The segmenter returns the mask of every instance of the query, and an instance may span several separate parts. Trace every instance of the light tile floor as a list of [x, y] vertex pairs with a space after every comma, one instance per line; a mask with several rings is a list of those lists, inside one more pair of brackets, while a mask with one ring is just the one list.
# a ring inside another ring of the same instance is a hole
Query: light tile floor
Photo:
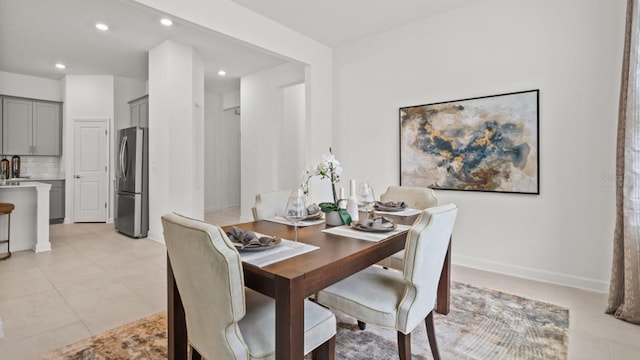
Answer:
[[[166, 309], [166, 253], [163, 245], [147, 239], [133, 239], [117, 234], [112, 224], [51, 225], [52, 252], [38, 254], [28, 251], [15, 253], [8, 261], [0, 262], [0, 316], [4, 324], [4, 338], [0, 338], [0, 359], [24, 359], [137, 319]], [[617, 320], [603, 313], [606, 302], [606, 294], [532, 281], [458, 266], [453, 266], [453, 279], [477, 286], [499, 290], [529, 298], [553, 303], [570, 309], [569, 360], [613, 360], [640, 359], [640, 326]], [[206, 213], [206, 221], [224, 225], [236, 223], [240, 217], [237, 209]]]

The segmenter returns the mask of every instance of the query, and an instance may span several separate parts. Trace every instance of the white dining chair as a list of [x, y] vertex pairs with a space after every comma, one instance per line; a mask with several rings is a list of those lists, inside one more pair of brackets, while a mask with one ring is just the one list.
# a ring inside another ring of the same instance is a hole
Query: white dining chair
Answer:
[[434, 359], [440, 359], [436, 340], [433, 317], [438, 285], [451, 235], [457, 214], [457, 208], [453, 203], [425, 209], [408, 233], [406, 243], [403, 273], [386, 270], [376, 266], [371, 266], [319, 292], [317, 296], [317, 302], [370, 324], [397, 330], [399, 358], [403, 360], [411, 358], [411, 333], [421, 321], [425, 321], [428, 339]]
[[[174, 214], [167, 214], [162, 217], [165, 240], [169, 259], [178, 289], [185, 311], [188, 340], [194, 354], [198, 354], [207, 359], [275, 359], [275, 300], [244, 287], [242, 263], [238, 252], [220, 227]], [[335, 349], [336, 320], [334, 315], [328, 310], [316, 304], [306, 301], [304, 309], [304, 353], [314, 351], [314, 358], [332, 359]]]
[[398, 186], [389, 186], [386, 191], [387, 192], [381, 194], [380, 199], [381, 202], [385, 202], [394, 201], [394, 202], [401, 201], [405, 202], [409, 208], [424, 209], [438, 205], [438, 199], [432, 189], [424, 187]]
[[284, 191], [277, 191], [261, 193], [256, 195], [255, 202], [252, 208], [252, 213], [254, 221], [267, 219], [279, 216], [284, 216], [284, 212], [288, 199], [292, 191], [286, 190]]
[[[420, 209], [424, 209], [437, 206], [439, 201], [432, 189], [424, 187], [396, 186], [389, 186], [385, 193], [381, 194], [380, 201], [384, 203], [389, 201], [398, 202], [403, 201], [409, 208]], [[381, 266], [402, 271], [402, 267], [404, 256], [404, 250], [402, 250], [378, 262]]]

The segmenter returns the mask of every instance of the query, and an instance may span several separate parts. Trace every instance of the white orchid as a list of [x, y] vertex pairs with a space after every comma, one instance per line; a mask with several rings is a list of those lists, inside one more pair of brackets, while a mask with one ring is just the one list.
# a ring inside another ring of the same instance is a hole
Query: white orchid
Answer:
[[322, 202], [318, 204], [321, 211], [327, 213], [337, 211], [344, 224], [351, 224], [351, 218], [346, 209], [339, 208], [335, 185], [340, 179], [342, 172], [342, 168], [339, 161], [334, 156], [330, 147], [328, 155], [323, 155], [320, 163], [314, 168], [309, 168], [302, 173], [300, 180], [300, 186], [306, 196], [309, 192], [308, 183], [311, 177], [316, 176], [321, 176], [322, 179], [329, 178], [332, 185], [333, 202]]
[[342, 168], [339, 162], [332, 153], [330, 148], [330, 153], [322, 156], [321, 161], [315, 168], [309, 168], [302, 173], [300, 180], [300, 186], [306, 196], [309, 192], [308, 183], [311, 177], [316, 176], [321, 176], [322, 179], [329, 178], [332, 184], [332, 188], [334, 197], [334, 202], [337, 201], [335, 193], [335, 185], [340, 179], [342, 172]]

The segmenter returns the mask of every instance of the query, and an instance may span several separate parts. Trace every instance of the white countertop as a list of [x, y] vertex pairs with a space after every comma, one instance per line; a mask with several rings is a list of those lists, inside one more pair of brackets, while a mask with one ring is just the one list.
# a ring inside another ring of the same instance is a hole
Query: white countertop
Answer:
[[35, 187], [51, 187], [51, 185], [49, 184], [39, 182], [36, 180], [31, 180], [27, 181], [21, 180], [7, 180], [6, 179], [5, 184], [0, 184], [0, 189], [16, 188]]
[[41, 180], [46, 181], [61, 180], [65, 180], [65, 179], [64, 175], [53, 175], [49, 176], [32, 176], [28, 178], [9, 179], [8, 181], [37, 181]]

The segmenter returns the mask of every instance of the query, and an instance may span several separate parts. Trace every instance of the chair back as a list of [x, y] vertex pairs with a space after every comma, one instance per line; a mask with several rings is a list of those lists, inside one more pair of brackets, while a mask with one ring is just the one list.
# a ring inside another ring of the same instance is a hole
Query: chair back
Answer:
[[174, 214], [165, 214], [162, 218], [166, 247], [178, 290], [182, 300], [185, 311], [188, 336], [193, 347], [206, 359], [249, 359], [249, 354], [237, 324], [246, 314], [242, 264], [239, 255], [224, 232], [220, 227]]
[[254, 221], [272, 218], [278, 216], [284, 216], [284, 211], [289, 197], [292, 192], [288, 190], [283, 191], [276, 191], [257, 194], [255, 202], [252, 208], [252, 212]]
[[405, 247], [404, 267], [403, 274], [407, 285], [404, 296], [398, 307], [397, 328], [406, 333], [412, 331], [418, 323], [422, 322], [435, 306], [438, 285], [457, 214], [457, 207], [452, 203], [425, 209], [409, 231]]
[[424, 209], [438, 205], [438, 200], [433, 190], [429, 188], [423, 187], [397, 186], [389, 186], [385, 193], [381, 194], [380, 199], [381, 202], [398, 201], [402, 201], [406, 203], [408, 207], [418, 209]]

